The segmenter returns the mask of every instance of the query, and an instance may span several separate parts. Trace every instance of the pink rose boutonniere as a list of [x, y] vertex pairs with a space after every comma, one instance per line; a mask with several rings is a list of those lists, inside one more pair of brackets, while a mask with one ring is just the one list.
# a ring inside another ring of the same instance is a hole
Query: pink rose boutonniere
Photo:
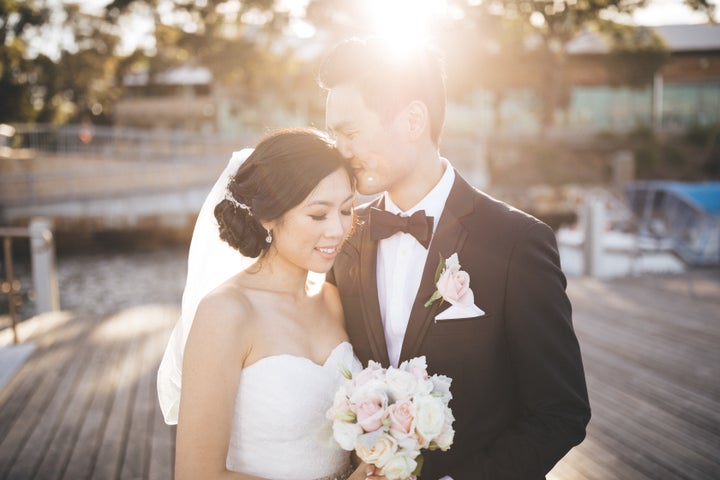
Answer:
[[457, 253], [453, 253], [447, 260], [440, 257], [440, 262], [436, 271], [435, 281], [437, 289], [427, 301], [424, 305], [426, 308], [433, 304], [436, 300], [447, 301], [452, 306], [434, 318], [440, 320], [450, 318], [466, 318], [484, 315], [485, 312], [474, 304], [474, 296], [473, 292], [470, 288], [470, 278], [467, 272], [462, 270], [459, 261]]

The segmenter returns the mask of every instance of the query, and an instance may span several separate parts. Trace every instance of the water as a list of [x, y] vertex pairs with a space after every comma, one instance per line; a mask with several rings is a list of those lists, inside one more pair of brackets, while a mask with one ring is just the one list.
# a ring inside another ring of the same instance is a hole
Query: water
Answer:
[[[57, 274], [61, 309], [90, 315], [105, 316], [133, 306], [151, 304], [165, 304], [180, 305], [187, 269], [187, 247], [174, 246], [165, 248], [157, 247], [151, 249], [104, 251], [62, 254], [57, 254]], [[14, 262], [15, 275], [21, 282], [21, 294], [23, 301], [18, 313], [23, 320], [36, 314], [32, 296], [32, 283], [29, 259], [17, 258]], [[7, 296], [0, 294], [0, 319], [8, 313]]]
[[106, 253], [79, 254], [58, 258], [58, 278], [61, 308], [96, 315], [107, 315], [132, 306], [162, 303], [175, 304], [179, 306], [187, 272], [187, 250], [179, 247], [168, 249]]

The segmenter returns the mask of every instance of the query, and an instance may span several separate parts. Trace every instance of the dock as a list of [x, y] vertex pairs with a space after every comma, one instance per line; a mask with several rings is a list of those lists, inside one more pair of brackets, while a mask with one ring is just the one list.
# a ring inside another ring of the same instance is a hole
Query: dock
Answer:
[[[655, 274], [609, 280], [575, 277], [569, 279], [568, 292], [573, 304], [573, 318], [582, 351], [593, 415], [584, 442], [570, 451], [547, 476], [549, 480], [595, 480], [720, 479], [720, 270], [708, 269], [676, 274]], [[146, 304], [139, 302], [104, 317], [79, 311], [44, 314], [20, 323], [21, 342], [35, 347], [0, 390], [0, 479], [170, 479], [173, 475], [175, 429], [164, 424], [156, 398], [155, 375], [168, 335], [178, 316], [178, 306], [164, 303]], [[7, 329], [0, 331], [0, 348], [11, 348], [12, 336]]]

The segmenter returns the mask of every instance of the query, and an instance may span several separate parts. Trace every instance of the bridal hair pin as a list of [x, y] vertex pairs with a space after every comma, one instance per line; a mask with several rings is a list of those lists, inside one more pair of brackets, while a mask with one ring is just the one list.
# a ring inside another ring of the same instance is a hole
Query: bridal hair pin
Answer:
[[253, 216], [253, 212], [249, 206], [236, 200], [229, 191], [226, 191], [225, 198], [226, 199], [232, 203], [236, 208], [240, 208], [247, 211], [250, 216]]

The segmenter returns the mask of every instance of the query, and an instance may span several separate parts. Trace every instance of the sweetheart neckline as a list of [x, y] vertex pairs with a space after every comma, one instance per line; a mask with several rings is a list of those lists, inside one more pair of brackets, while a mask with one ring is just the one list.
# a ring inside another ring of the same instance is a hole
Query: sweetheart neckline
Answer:
[[259, 359], [247, 366], [243, 367], [241, 374], [256, 365], [266, 360], [268, 360], [286, 357], [303, 360], [318, 368], [322, 368], [326, 367], [328, 363], [335, 353], [342, 346], [346, 344], [351, 345], [349, 341], [342, 341], [331, 350], [324, 362], [320, 364], [307, 357], [288, 353], [279, 353], [266, 356]]

